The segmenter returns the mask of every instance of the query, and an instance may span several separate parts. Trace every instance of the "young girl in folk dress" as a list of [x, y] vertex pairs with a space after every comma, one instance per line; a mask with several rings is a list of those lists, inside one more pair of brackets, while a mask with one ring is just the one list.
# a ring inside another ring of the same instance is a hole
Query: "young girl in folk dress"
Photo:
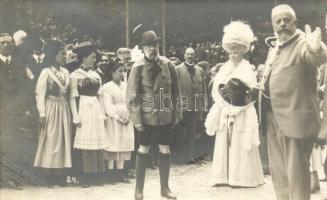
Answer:
[[132, 123], [129, 118], [129, 114], [126, 105], [125, 94], [126, 96], [126, 84], [123, 80], [124, 76], [124, 67], [118, 58], [112, 58], [109, 64], [109, 70], [111, 74], [111, 81], [105, 84], [102, 89], [101, 94], [105, 111], [108, 117], [108, 120], [106, 126], [106, 133], [108, 144], [105, 149], [105, 159], [108, 165], [108, 169], [110, 170], [114, 169], [114, 163], [116, 163], [116, 175], [117, 181], [129, 182], [126, 177], [123, 173], [124, 162], [131, 159], [131, 153], [134, 149], [134, 131]]
[[81, 64], [80, 68], [71, 73], [71, 90], [70, 101], [73, 118], [73, 122], [76, 127], [76, 133], [74, 141], [74, 149], [77, 149], [81, 156], [81, 166], [84, 173], [82, 180], [83, 187], [87, 187], [91, 184], [102, 185], [100, 181], [105, 167], [102, 149], [103, 150], [107, 144], [105, 137], [105, 129], [104, 125], [106, 117], [104, 111], [103, 111], [98, 98], [98, 91], [101, 86], [101, 77], [93, 70], [96, 59], [96, 48], [89, 42], [83, 42], [72, 52], [76, 53]]
[[38, 146], [33, 166], [43, 168], [49, 176], [47, 180], [49, 181], [49, 186], [52, 187], [57, 184], [64, 184], [64, 176], [58, 183], [58, 175], [65, 175], [65, 169], [72, 168], [71, 153], [71, 123], [70, 110], [68, 102], [69, 90], [69, 85], [70, 81], [69, 77], [69, 73], [66, 69], [62, 67], [65, 63], [65, 58], [66, 54], [63, 46], [60, 42], [54, 41], [50, 41], [48, 44], [47, 51], [49, 67], [43, 69], [38, 79], [36, 87], [36, 100], [39, 116], [39, 120], [41, 124], [41, 128]]
[[[249, 62], [243, 58], [244, 54], [249, 50], [250, 44], [253, 39], [254, 35], [250, 27], [242, 22], [236, 21], [228, 25], [224, 29], [224, 34], [222, 43], [224, 49], [229, 53], [229, 59], [221, 68], [214, 78], [212, 93], [214, 104], [211, 108], [205, 123], [208, 135], [216, 134], [216, 138], [211, 179], [211, 184], [216, 185], [227, 184], [231, 186], [254, 187], [264, 184], [264, 179], [263, 172], [258, 150], [259, 140], [259, 132], [258, 119], [253, 102], [245, 106], [234, 106], [226, 102], [219, 93], [219, 86], [226, 83], [233, 78], [237, 78], [250, 88], [255, 88], [257, 85], [255, 74], [253, 70], [253, 66], [249, 64]], [[230, 129], [228, 118], [233, 121], [232, 129]]]

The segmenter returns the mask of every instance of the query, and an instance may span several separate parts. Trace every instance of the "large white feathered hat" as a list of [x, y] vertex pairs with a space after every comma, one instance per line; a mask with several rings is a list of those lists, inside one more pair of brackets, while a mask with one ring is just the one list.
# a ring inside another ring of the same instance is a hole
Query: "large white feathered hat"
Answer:
[[241, 21], [232, 21], [232, 22], [224, 27], [224, 33], [222, 41], [222, 47], [226, 50], [230, 49], [229, 48], [230, 44], [237, 44], [246, 47], [246, 51], [248, 51], [250, 47], [251, 42], [254, 40], [254, 34], [250, 26], [247, 24]]

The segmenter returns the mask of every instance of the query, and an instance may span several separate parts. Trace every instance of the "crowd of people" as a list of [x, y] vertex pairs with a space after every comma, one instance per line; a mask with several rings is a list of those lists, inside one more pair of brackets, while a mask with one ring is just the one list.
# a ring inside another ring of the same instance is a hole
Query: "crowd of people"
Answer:
[[[12, 35], [5, 33], [0, 33], [0, 64], [1, 136], [10, 135], [15, 132], [24, 131], [39, 132], [39, 138], [34, 164], [46, 178], [50, 187], [67, 184], [67, 176], [74, 177], [74, 182], [84, 187], [119, 182], [129, 183], [131, 178], [136, 178], [135, 199], [143, 199], [143, 192], [146, 168], [158, 166], [160, 173], [161, 195], [169, 199], [177, 199], [176, 195], [169, 189], [169, 171], [172, 159], [174, 164], [196, 164], [201, 156], [213, 161], [211, 184], [215, 186], [226, 185], [234, 187], [257, 187], [264, 184], [264, 175], [269, 169], [264, 169], [259, 150], [259, 130], [268, 137], [269, 167], [278, 200], [310, 198], [310, 190], [317, 190], [319, 180], [316, 173], [311, 180], [314, 184], [310, 186], [310, 166], [312, 173], [320, 165], [315, 155], [326, 142], [326, 116], [318, 138], [321, 118], [327, 103], [316, 103], [326, 101], [327, 51], [325, 44], [321, 42], [321, 29], [312, 30], [308, 25], [305, 33], [295, 27], [296, 14], [289, 5], [279, 5], [272, 10], [272, 24], [277, 37], [265, 41], [271, 49], [264, 66], [265, 49], [255, 38], [250, 25], [240, 21], [234, 21], [225, 27], [222, 42], [190, 43], [182, 47], [170, 46], [167, 52], [167, 58], [159, 55], [159, 39], [154, 31], [143, 31], [137, 48], [131, 49], [122, 47], [113, 53], [100, 48], [101, 42], [85, 38], [81, 40], [69, 40], [67, 34], [45, 38], [21, 30]], [[68, 25], [63, 31], [73, 37], [77, 30]], [[40, 25], [45, 31], [58, 29], [51, 27]], [[320, 72], [318, 77], [316, 65]], [[51, 24], [51, 16], [47, 21]]]

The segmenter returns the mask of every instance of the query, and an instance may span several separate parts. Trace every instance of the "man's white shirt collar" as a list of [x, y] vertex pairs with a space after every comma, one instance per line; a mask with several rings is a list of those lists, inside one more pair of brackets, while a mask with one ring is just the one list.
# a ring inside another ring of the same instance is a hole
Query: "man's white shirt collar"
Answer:
[[11, 55], [7, 56], [7, 57], [1, 54], [0, 53], [0, 58], [5, 64], [8, 59], [9, 61], [10, 64], [11, 62]]
[[43, 62], [43, 60], [45, 56], [45, 55], [43, 52], [41, 55], [33, 54], [33, 56], [36, 62], [38, 62], [39, 57], [41, 60], [40, 62]]

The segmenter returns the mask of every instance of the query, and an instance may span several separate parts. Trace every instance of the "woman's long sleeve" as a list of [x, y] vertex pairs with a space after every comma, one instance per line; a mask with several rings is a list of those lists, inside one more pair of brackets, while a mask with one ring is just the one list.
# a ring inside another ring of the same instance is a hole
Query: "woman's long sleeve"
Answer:
[[107, 118], [104, 105], [103, 92], [103, 87], [105, 86], [101, 86], [98, 91], [98, 99], [100, 103], [101, 109], [103, 112], [103, 113], [106, 117]]
[[45, 112], [46, 114], [45, 107], [45, 103], [47, 86], [48, 74], [48, 69], [43, 69], [39, 77], [37, 82], [35, 91], [36, 99], [36, 103], [38, 112], [40, 117], [45, 117]]
[[78, 81], [76, 77], [72, 76], [71, 78], [70, 85], [70, 105], [72, 113], [73, 119], [73, 123], [77, 124], [78, 123], [80, 122], [79, 116], [78, 114], [76, 102], [76, 98], [79, 96], [77, 88], [77, 85]]
[[112, 94], [110, 93], [112, 90], [112, 88], [106, 88], [108, 87], [104, 88], [103, 89], [102, 93], [103, 99], [104, 104], [103, 102], [105, 112], [108, 116], [117, 120], [119, 119], [119, 116], [116, 110], [114, 103]]

